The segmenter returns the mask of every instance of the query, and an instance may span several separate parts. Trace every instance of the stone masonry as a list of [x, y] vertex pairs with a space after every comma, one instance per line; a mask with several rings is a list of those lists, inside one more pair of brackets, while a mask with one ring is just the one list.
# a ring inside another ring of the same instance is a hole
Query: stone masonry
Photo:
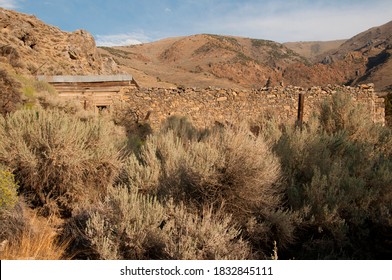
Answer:
[[385, 121], [385, 107], [383, 98], [379, 98], [374, 90], [373, 84], [368, 84], [355, 87], [341, 86], [336, 85], [332, 86], [306, 88], [291, 86], [243, 90], [212, 88], [203, 89], [193, 88], [177, 88], [173, 89], [153, 88], [130, 89], [125, 95], [131, 110], [137, 113], [140, 120], [149, 114], [149, 122], [153, 128], [158, 128], [163, 120], [172, 115], [189, 117], [193, 124], [200, 128], [208, 127], [217, 122], [222, 123], [235, 123], [243, 119], [256, 118], [264, 113], [272, 114], [280, 121], [286, 123], [295, 123], [297, 117], [298, 97], [301, 92], [305, 95], [304, 116], [304, 122], [308, 119], [310, 115], [318, 109], [322, 101], [336, 93], [343, 94], [348, 94], [357, 102], [366, 106], [370, 116], [374, 122], [384, 125]]

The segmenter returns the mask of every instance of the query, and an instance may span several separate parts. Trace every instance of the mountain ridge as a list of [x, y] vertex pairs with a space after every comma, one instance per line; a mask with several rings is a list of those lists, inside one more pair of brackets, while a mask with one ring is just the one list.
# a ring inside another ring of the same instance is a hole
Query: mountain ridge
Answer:
[[[341, 40], [322, 42], [292, 42], [281, 44], [273, 41], [239, 37], [208, 34], [202, 34], [180, 37], [175, 37], [135, 46], [113, 47], [112, 52], [120, 51], [133, 53], [132, 57], [125, 56], [119, 64], [142, 72], [145, 76], [152, 75], [161, 81], [163, 80], [170, 84], [190, 86], [198, 85], [205, 86], [209, 84], [214, 86], [227, 87], [235, 86], [249, 88], [287, 84], [292, 84], [307, 87], [317, 85], [337, 84], [354, 85], [361, 83], [374, 83], [377, 90], [384, 90], [392, 87], [392, 75], [388, 74], [392, 70], [391, 47], [392, 21], [380, 26], [371, 28], [346, 40]], [[139, 61], [138, 57], [143, 57], [144, 61]]]
[[4, 66], [10, 65], [18, 73], [32, 75], [78, 75], [128, 73], [134, 76], [141, 86], [150, 87], [172, 87], [181, 86], [198, 87], [257, 88], [276, 85], [289, 84], [307, 87], [318, 85], [336, 84], [355, 85], [361, 83], [374, 83], [377, 90], [392, 89], [392, 21], [380, 26], [371, 28], [344, 41], [320, 42], [301, 42], [281, 44], [273, 41], [242, 37], [205, 34], [168, 38], [159, 41], [139, 45], [98, 48], [92, 35], [84, 30], [65, 32], [56, 27], [48, 25], [33, 16], [0, 8], [0, 64]]

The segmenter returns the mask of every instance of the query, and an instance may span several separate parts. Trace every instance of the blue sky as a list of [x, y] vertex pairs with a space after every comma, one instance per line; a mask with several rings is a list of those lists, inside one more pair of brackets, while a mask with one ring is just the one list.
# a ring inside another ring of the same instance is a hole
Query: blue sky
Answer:
[[0, 0], [0, 6], [36, 16], [45, 22], [67, 31], [73, 31], [79, 29], [85, 29], [94, 35], [98, 45], [123, 45], [141, 42], [149, 42], [168, 37], [207, 33], [239, 36], [273, 40], [278, 42], [320, 40], [327, 40], [349, 38], [371, 27], [380, 25], [392, 20], [392, 0], [332, 0], [328, 1], [316, 0], [295, 0], [291, 1], [275, 0], [146, 0], [44, 0], [40, 1], [18, 0]]

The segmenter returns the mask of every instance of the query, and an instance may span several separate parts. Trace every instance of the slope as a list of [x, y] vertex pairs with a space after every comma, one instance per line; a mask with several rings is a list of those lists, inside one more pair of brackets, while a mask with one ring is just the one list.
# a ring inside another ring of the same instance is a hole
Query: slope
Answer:
[[338, 49], [346, 40], [334, 40], [332, 41], [307, 41], [293, 42], [289, 42], [283, 43], [283, 45], [291, 49], [295, 52], [303, 56], [312, 61], [314, 61], [320, 55], [330, 51]]
[[364, 65], [359, 65], [362, 63], [357, 63], [358, 67], [356, 75], [349, 83], [354, 84], [371, 82], [375, 84], [377, 90], [383, 90], [392, 87], [392, 61], [391, 57], [392, 51], [392, 21], [377, 27], [374, 27], [355, 36], [345, 42], [336, 50], [324, 55], [324, 60], [335, 61], [340, 61], [344, 60], [348, 57], [355, 57], [357, 61], [362, 61]]
[[170, 38], [151, 43], [126, 47], [104, 48], [100, 51], [104, 54], [112, 55], [119, 64], [141, 72], [150, 77], [156, 77], [156, 80], [178, 85], [202, 87], [206, 86], [229, 87], [260, 87], [267, 84], [274, 85], [282, 81], [281, 70], [288, 65], [298, 63], [307, 63], [307, 60], [281, 44], [271, 41], [237, 37], [206, 34], [193, 35], [193, 36]]
[[117, 72], [117, 67], [112, 59], [107, 58], [103, 59], [97, 51], [94, 39], [87, 31], [79, 30], [70, 33], [62, 31], [56, 27], [48, 25], [39, 20], [33, 16], [12, 11], [0, 8], [0, 63], [10, 64], [18, 73], [38, 75], [43, 74], [49, 75], [58, 74], [107, 74]]

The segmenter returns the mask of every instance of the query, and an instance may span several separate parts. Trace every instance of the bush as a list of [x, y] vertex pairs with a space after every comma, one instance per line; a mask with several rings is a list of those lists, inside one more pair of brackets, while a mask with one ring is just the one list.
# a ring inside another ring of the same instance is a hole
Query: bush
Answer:
[[188, 119], [189, 118], [178, 116], [169, 116], [162, 125], [161, 129], [161, 133], [165, 133], [171, 131], [175, 132], [175, 136], [183, 140], [183, 141], [187, 140], [191, 141], [192, 140], [196, 140], [201, 139], [206, 133], [207, 135], [207, 131], [200, 131], [195, 127], [193, 125]]
[[13, 169], [17, 179], [20, 183], [20, 190], [31, 199], [34, 205], [47, 207], [51, 211], [57, 209], [68, 212], [72, 210], [72, 204], [83, 201], [85, 203], [96, 196], [100, 196], [112, 182], [116, 176], [119, 168], [118, 151], [113, 140], [115, 133], [114, 125], [98, 118], [83, 122], [74, 117], [58, 111], [30, 110], [26, 111], [19, 111], [5, 118], [0, 119], [0, 161]]
[[231, 226], [230, 218], [224, 215], [214, 214], [211, 209], [204, 209], [202, 217], [192, 213], [183, 205], [176, 206], [170, 201], [164, 204], [160, 203], [153, 197], [146, 195], [139, 194], [135, 191], [129, 191], [126, 187], [111, 188], [103, 206], [104, 211], [98, 211], [91, 213], [91, 217], [87, 223], [86, 234], [99, 255], [101, 259], [243, 259], [249, 257], [250, 251], [246, 243], [239, 238], [239, 231]]
[[[222, 208], [224, 212], [233, 216], [233, 221], [241, 227], [243, 236], [258, 243], [254, 245], [261, 257], [266, 257], [265, 253], [269, 253], [274, 240], [279, 240], [281, 247], [292, 241], [292, 230], [290, 218], [286, 211], [282, 211], [282, 190], [279, 185], [280, 175], [280, 164], [262, 137], [255, 137], [244, 127], [236, 127], [217, 128], [207, 133], [196, 131], [189, 123], [181, 122], [176, 126], [166, 126], [164, 130], [148, 137], [145, 144], [137, 155], [129, 158], [123, 169], [122, 175], [123, 181], [139, 191], [153, 195], [157, 195], [161, 202], [171, 198], [177, 204], [185, 203], [190, 208], [200, 212], [206, 207]], [[263, 239], [256, 236], [261, 229], [265, 232]], [[248, 225], [252, 225], [252, 229], [247, 229]]]
[[297, 240], [296, 245], [291, 247], [289, 257], [318, 259], [319, 258], [388, 258], [392, 252], [386, 247], [388, 236], [384, 233], [391, 230], [392, 220], [392, 191], [390, 187], [392, 183], [392, 159], [390, 151], [391, 143], [391, 130], [369, 123], [361, 107], [357, 107], [348, 99], [334, 95], [332, 103], [323, 103], [319, 119], [312, 119], [301, 131], [287, 126], [281, 137], [276, 143], [274, 149], [281, 160], [284, 177], [283, 181], [289, 206], [301, 218], [295, 231]]
[[17, 49], [14, 47], [10, 45], [4, 45], [0, 46], [0, 55], [7, 58], [11, 66], [16, 67], [21, 67], [23, 66], [20, 55]]
[[51, 94], [47, 92], [38, 92], [34, 94], [34, 102], [32, 107], [40, 108], [47, 110], [58, 110], [64, 112], [68, 114], [75, 115], [82, 119], [84, 118], [83, 114], [89, 112], [84, 112], [83, 108], [80, 101], [71, 99], [67, 100], [60, 97], [55, 93]]
[[19, 108], [22, 102], [22, 98], [20, 90], [21, 86], [19, 82], [14, 79], [4, 70], [0, 68], [0, 114], [4, 116], [9, 113], [14, 111]]
[[[133, 155], [128, 164], [129, 184], [137, 186], [139, 190], [149, 190], [151, 194], [156, 194], [160, 197], [173, 197], [181, 201], [187, 201], [198, 206], [227, 203], [233, 213], [245, 213], [260, 208], [276, 209], [280, 202], [280, 191], [276, 183], [280, 177], [280, 169], [278, 161], [262, 138], [253, 137], [245, 128], [227, 128], [222, 130], [218, 129], [207, 136], [202, 137], [199, 142], [196, 138], [189, 139], [187, 133], [185, 139], [177, 137], [180, 132], [169, 129], [149, 137], [138, 156], [139, 163]], [[150, 180], [152, 173], [154, 179]]]
[[115, 103], [112, 107], [110, 112], [111, 116], [115, 124], [120, 125], [124, 127], [128, 137], [127, 147], [126, 148], [125, 153], [134, 152], [138, 152], [144, 143], [146, 139], [146, 137], [152, 133], [152, 129], [148, 123], [148, 119], [151, 112], [148, 112], [146, 116], [141, 116], [141, 112], [136, 112], [129, 104]]
[[374, 127], [369, 111], [362, 105], [352, 102], [352, 97], [346, 94], [334, 94], [331, 99], [327, 99], [322, 103], [319, 118], [321, 126], [326, 133], [331, 134], [340, 131], [345, 131], [352, 140], [357, 140], [362, 139], [363, 134], [366, 133]]
[[12, 173], [0, 165], [0, 212], [14, 207], [18, 199], [17, 196], [17, 190], [18, 186], [15, 181], [14, 176]]

